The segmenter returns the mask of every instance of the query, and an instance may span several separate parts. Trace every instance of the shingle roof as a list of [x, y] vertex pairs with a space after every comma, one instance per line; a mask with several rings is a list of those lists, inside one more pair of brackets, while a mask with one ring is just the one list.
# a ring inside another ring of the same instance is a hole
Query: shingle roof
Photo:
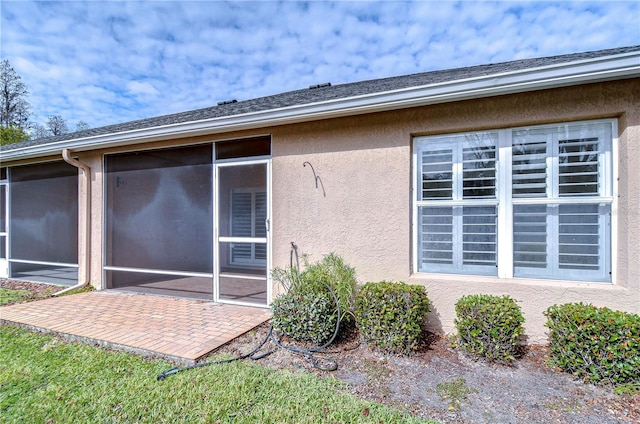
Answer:
[[634, 46], [530, 59], [435, 71], [328, 86], [315, 89], [302, 89], [249, 100], [228, 103], [200, 109], [106, 126], [52, 137], [30, 140], [0, 147], [0, 150], [5, 151], [63, 141], [151, 128], [221, 117], [226, 117], [287, 107], [347, 98], [453, 81], [517, 71], [632, 52], [640, 51], [640, 45]]

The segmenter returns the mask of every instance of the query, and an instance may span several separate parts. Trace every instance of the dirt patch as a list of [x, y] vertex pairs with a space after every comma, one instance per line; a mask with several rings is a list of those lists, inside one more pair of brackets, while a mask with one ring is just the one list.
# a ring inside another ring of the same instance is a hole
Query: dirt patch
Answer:
[[[360, 342], [357, 330], [351, 329], [348, 333], [329, 347], [323, 355], [337, 360], [338, 370], [331, 372], [317, 371], [307, 359], [284, 350], [278, 350], [272, 355], [260, 360], [261, 365], [281, 369], [298, 369], [328, 378], [336, 378], [346, 383], [347, 390], [361, 397], [396, 407], [421, 417], [436, 419], [444, 423], [574, 423], [579, 424], [622, 423], [640, 423], [640, 396], [623, 396], [615, 394], [612, 388], [588, 385], [546, 365], [547, 346], [530, 346], [514, 366], [502, 366], [474, 360], [452, 347], [448, 339], [430, 333], [416, 354], [410, 357], [401, 357], [380, 353]], [[229, 343], [216, 352], [240, 355], [251, 351], [267, 334], [268, 323]], [[273, 344], [268, 343], [263, 350], [274, 349]], [[447, 389], [454, 391], [447, 396]]]
[[[617, 395], [612, 388], [588, 385], [546, 365], [548, 346], [529, 346], [521, 359], [512, 367], [497, 365], [473, 360], [452, 347], [448, 339], [432, 334], [427, 335], [416, 354], [410, 357], [404, 357], [382, 354], [361, 343], [357, 329], [349, 328], [322, 354], [316, 355], [321, 365], [329, 365], [322, 357], [331, 358], [337, 362], [339, 368], [333, 372], [316, 370], [308, 359], [276, 347], [269, 341], [261, 351], [275, 350], [275, 352], [259, 361], [261, 365], [277, 369], [292, 369], [316, 374], [324, 378], [335, 378], [345, 383], [345, 389], [358, 396], [395, 407], [421, 417], [435, 419], [445, 423], [574, 423], [578, 424], [640, 423], [640, 395], [631, 396]], [[270, 325], [264, 324], [216, 350], [215, 354], [223, 353], [239, 356], [252, 351], [267, 335]], [[47, 296], [59, 289], [48, 285], [2, 280], [0, 287], [30, 291], [32, 295], [26, 300], [36, 300]]]

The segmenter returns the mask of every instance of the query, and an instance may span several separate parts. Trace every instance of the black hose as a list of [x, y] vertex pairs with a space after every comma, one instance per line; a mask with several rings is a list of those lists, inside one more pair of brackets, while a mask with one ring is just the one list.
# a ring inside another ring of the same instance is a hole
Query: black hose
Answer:
[[271, 338], [274, 343], [277, 346], [296, 354], [307, 357], [311, 362], [314, 368], [325, 371], [335, 371], [338, 367], [337, 362], [331, 358], [323, 358], [331, 364], [329, 367], [321, 367], [317, 362], [313, 354], [322, 350], [329, 346], [335, 339], [338, 335], [341, 317], [341, 311], [339, 301], [335, 292], [329, 285], [321, 281], [317, 281], [322, 284], [328, 289], [332, 296], [336, 305], [337, 313], [336, 327], [333, 334], [328, 341], [323, 344], [323, 345], [308, 349], [302, 347], [290, 345], [283, 345], [277, 338], [273, 336], [273, 332], [271, 332]]
[[259, 360], [275, 352], [275, 350], [268, 351], [260, 355], [255, 355], [266, 343], [272, 335], [273, 328], [271, 327], [261, 343], [252, 351], [244, 355], [225, 360], [213, 361], [191, 365], [186, 367], [177, 367], [163, 372], [156, 377], [158, 381], [164, 380], [168, 376], [180, 372], [192, 369], [204, 367], [206, 366], [223, 364], [245, 359], [249, 358], [253, 360]]
[[296, 269], [298, 272], [300, 268], [299, 259], [298, 248], [294, 241], [290, 242], [291, 246], [290, 251], [290, 268], [293, 268], [293, 260], [295, 254]]
[[246, 359], [258, 360], [268, 356], [276, 351], [275, 349], [256, 355], [269, 339], [278, 347], [309, 359], [314, 368], [324, 371], [335, 371], [338, 367], [337, 361], [332, 358], [321, 358], [330, 364], [328, 367], [320, 366], [314, 354], [326, 348], [334, 341], [338, 334], [339, 330], [341, 315], [341, 311], [339, 302], [334, 290], [327, 284], [321, 281], [317, 281], [328, 289], [332, 296], [336, 305], [337, 315], [336, 326], [333, 334], [329, 340], [322, 345], [308, 349], [303, 347], [282, 344], [278, 337], [274, 336], [273, 325], [270, 326], [267, 334], [260, 344], [250, 352], [241, 356], [223, 360], [200, 363], [185, 367], [178, 367], [167, 370], [157, 376], [157, 381], [161, 381], [170, 375], [189, 370], [214, 365], [218, 365]]

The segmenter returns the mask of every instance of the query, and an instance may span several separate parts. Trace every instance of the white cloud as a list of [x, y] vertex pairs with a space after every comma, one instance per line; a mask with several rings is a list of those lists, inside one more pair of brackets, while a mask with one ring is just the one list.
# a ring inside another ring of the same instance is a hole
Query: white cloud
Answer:
[[637, 20], [640, 9], [638, 2], [459, 2], [438, 1], [404, 2], [244, 2], [194, 1], [112, 2], [71, 1], [60, 2], [3, 1], [0, 36], [3, 58], [9, 59], [28, 87], [35, 120], [43, 121], [48, 115], [61, 114], [70, 124], [82, 120], [97, 126], [215, 105], [217, 101], [234, 98], [241, 100], [305, 87], [312, 84], [329, 81], [335, 84], [424, 71], [630, 45], [640, 43], [640, 27]]
[[151, 96], [149, 97], [157, 96], [161, 94], [153, 85], [147, 82], [132, 81], [127, 84], [127, 88], [129, 93], [135, 96]]

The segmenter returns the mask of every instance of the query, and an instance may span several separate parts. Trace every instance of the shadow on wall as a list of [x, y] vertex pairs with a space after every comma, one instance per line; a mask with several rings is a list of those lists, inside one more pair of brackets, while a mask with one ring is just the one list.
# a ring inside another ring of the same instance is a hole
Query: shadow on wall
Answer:
[[430, 332], [442, 335], [446, 334], [445, 333], [440, 318], [440, 314], [432, 301], [430, 301], [430, 311], [427, 315], [426, 320], [426, 329]]

